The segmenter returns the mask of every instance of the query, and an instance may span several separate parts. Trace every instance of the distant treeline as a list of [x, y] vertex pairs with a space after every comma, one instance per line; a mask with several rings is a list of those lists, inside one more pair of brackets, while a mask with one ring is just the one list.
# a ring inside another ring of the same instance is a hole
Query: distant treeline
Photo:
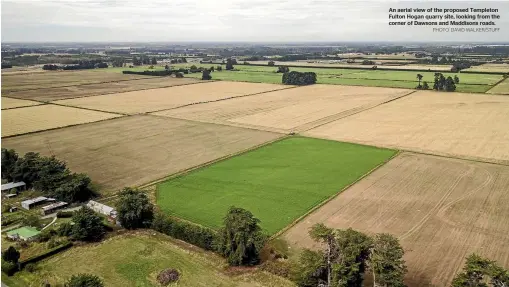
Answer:
[[42, 67], [43, 70], [80, 70], [87, 69], [104, 68], [108, 68], [108, 64], [99, 59], [98, 60], [82, 61], [78, 61], [78, 64], [74, 65], [66, 65], [64, 66], [52, 64], [47, 64]]

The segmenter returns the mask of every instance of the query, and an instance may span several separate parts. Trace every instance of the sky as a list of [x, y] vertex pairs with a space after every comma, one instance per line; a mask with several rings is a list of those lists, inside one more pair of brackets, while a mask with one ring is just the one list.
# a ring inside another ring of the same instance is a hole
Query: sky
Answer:
[[[1, 0], [1, 42], [178, 42], [195, 41], [302, 42], [337, 41], [446, 41], [509, 42], [509, 1], [419, 1], [407, 1], [281, 0], [89, 0]], [[434, 32], [432, 27], [401, 27], [389, 26], [389, 8], [498, 8], [501, 19], [497, 21], [499, 32], [466, 33]]]

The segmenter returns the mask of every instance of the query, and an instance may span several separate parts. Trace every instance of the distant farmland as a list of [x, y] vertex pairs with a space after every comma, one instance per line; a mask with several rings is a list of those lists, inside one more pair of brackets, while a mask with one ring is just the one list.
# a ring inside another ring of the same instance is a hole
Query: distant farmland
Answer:
[[396, 152], [391, 150], [331, 141], [307, 138], [296, 137], [283, 140], [195, 171], [183, 176], [168, 181], [157, 186], [157, 202], [161, 209], [170, 214], [213, 228], [220, 227], [227, 210], [232, 205], [250, 210], [261, 222], [261, 226], [270, 234], [277, 232], [329, 197], [334, 195], [372, 169], [390, 158]]
[[[348, 85], [403, 88], [413, 89], [419, 84], [415, 75], [419, 74], [423, 75], [423, 81], [427, 81], [432, 88], [434, 77], [434, 72], [398, 71], [356, 69], [314, 68], [290, 67], [290, 71], [315, 72], [317, 75], [317, 83], [322, 84]], [[281, 83], [281, 73], [275, 73], [278, 67], [240, 65], [236, 65], [235, 69], [239, 71], [225, 71], [223, 66], [223, 71], [211, 73], [213, 80], [245, 81], [252, 82]], [[500, 80], [502, 79], [502, 75], [478, 74], [459, 74], [443, 72], [445, 77], [458, 75], [460, 82], [457, 86], [457, 92], [484, 93]], [[201, 78], [201, 72], [187, 75], [189, 77]], [[218, 66], [211, 64], [196, 64], [203, 67]], [[179, 66], [191, 66], [189, 64]]]

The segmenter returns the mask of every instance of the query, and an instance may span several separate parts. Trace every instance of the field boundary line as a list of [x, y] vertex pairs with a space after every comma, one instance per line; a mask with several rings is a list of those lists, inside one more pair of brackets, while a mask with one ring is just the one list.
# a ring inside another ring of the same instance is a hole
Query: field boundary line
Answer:
[[[194, 105], [211, 103], [216, 102], [222, 101], [239, 98], [251, 96], [258, 95], [266, 93], [281, 91], [295, 88], [299, 88], [301, 86], [290, 86], [279, 89], [271, 90], [260, 92], [255, 93], [236, 96], [234, 96], [226, 98], [207, 101], [196, 102], [182, 105], [180, 106], [158, 110], [141, 113], [139, 114], [147, 114], [166, 111], [175, 109], [182, 108]], [[249, 83], [251, 82], [246, 82]]]
[[509, 78], [506, 78], [502, 77], [502, 79], [497, 82], [492, 86], [491, 87], [491, 88], [486, 91], [485, 90], [485, 94], [498, 95], [505, 95], [509, 94], [509, 93], [505, 94], [493, 93], [488, 93], [489, 91], [493, 89], [500, 84], [506, 80], [508, 80], [509, 82]]
[[[355, 115], [363, 112], [369, 110], [373, 109], [380, 106], [391, 102], [408, 96], [413, 94], [417, 92], [418, 91], [414, 90], [406, 94], [382, 102], [360, 110], [346, 115], [342, 117], [332, 119], [332, 120], [324, 122], [310, 128], [298, 131], [299, 135], [300, 134], [319, 127], [330, 123], [336, 121]], [[335, 115], [338, 115], [342, 113], [339, 113]], [[328, 117], [333, 117], [334, 115], [330, 116]], [[322, 120], [325, 119], [324, 117]], [[297, 129], [299, 128], [298, 126]]]
[[3, 111], [17, 109], [31, 107], [46, 105], [50, 104], [48, 103], [44, 103], [38, 102], [38, 104], [34, 105], [30, 105], [22, 106], [7, 108], [2, 108], [1, 111]]
[[347, 139], [343, 139], [339, 140], [324, 136], [314, 136], [307, 134], [305, 134], [300, 136], [329, 140], [341, 142], [345, 142], [375, 147], [382, 148], [400, 150], [398, 151], [404, 152], [424, 155], [444, 158], [474, 162], [480, 163], [497, 165], [502, 166], [509, 166], [509, 160], [503, 160], [491, 159], [469, 156], [463, 156], [442, 152], [438, 152], [434, 153], [431, 151], [418, 150], [414, 150], [406, 148], [400, 146], [390, 145], [382, 145], [375, 143], [369, 143], [352, 140]]
[[[147, 183], [136, 186], [137, 188], [144, 189], [165, 181], [183, 176], [216, 163], [244, 154], [257, 149], [291, 137], [290, 135], [280, 134], [281, 136], [269, 141], [265, 142], [240, 151], [232, 153], [226, 155], [209, 161], [201, 164], [178, 171], [166, 176], [152, 181]], [[117, 197], [119, 195], [119, 191], [107, 197], [101, 198], [101, 200], [105, 200]], [[156, 194], [157, 192], [157, 186], [156, 188]], [[182, 219], [178, 217], [174, 218]], [[203, 226], [205, 225], [197, 224]]]
[[312, 213], [316, 211], [335, 198], [340, 195], [346, 190], [354, 185], [380, 168], [393, 159], [401, 154], [401, 150], [393, 150], [395, 151], [393, 155], [387, 159], [383, 161], [351, 183], [347, 185], [337, 192], [327, 198], [323, 201], [313, 207], [304, 214], [282, 229], [271, 236], [268, 240], [272, 240], [280, 236], [300, 222]]
[[43, 130], [33, 131], [19, 134], [4, 136], [1, 137], [1, 139], [6, 139], [21, 136], [30, 135], [38, 133], [40, 133], [48, 131], [52, 131], [60, 129], [74, 127], [82, 125], [92, 124], [110, 120], [113, 120], [126, 117], [121, 115], [120, 116], [111, 118], [104, 119], [96, 121], [81, 123], [70, 125], [52, 128], [47, 129]]
[[232, 124], [227, 123], [229, 122], [211, 121], [202, 121], [191, 119], [173, 117], [155, 114], [149, 113], [145, 114], [139, 114], [135, 116], [151, 116], [166, 119], [185, 121], [195, 123], [218, 125], [233, 128], [231, 127], [246, 129], [261, 132], [268, 132], [280, 134], [289, 134], [290, 132], [286, 130], [267, 127], [266, 129], [255, 128], [259, 126], [251, 126], [234, 123]]
[[130, 116], [130, 114], [126, 114], [117, 112], [113, 112], [101, 110], [89, 108], [82, 107], [69, 105], [57, 103], [47, 103], [47, 105], [52, 105], [65, 107], [70, 108], [75, 108], [85, 110], [93, 111], [97, 112], [113, 114], [123, 116]]

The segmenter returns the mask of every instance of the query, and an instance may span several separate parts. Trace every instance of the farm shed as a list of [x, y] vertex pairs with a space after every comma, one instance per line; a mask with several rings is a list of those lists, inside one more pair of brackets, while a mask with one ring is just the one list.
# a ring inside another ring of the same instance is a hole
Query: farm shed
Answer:
[[7, 236], [9, 239], [16, 240], [22, 240], [27, 241], [35, 239], [40, 233], [41, 232], [32, 227], [25, 227], [18, 228], [7, 232]]
[[33, 207], [37, 205], [47, 201], [48, 199], [48, 198], [41, 196], [39, 197], [38, 197], [27, 200], [21, 202], [21, 206], [26, 209], [28, 210]]
[[86, 206], [98, 213], [105, 215], [114, 219], [116, 218], [117, 213], [114, 208], [100, 203], [92, 200], [90, 200], [87, 204]]
[[68, 205], [68, 203], [66, 202], [58, 202], [48, 205], [42, 207], [42, 211], [43, 215], [44, 215], [50, 214]]
[[26, 189], [26, 185], [25, 183], [21, 181], [22, 182], [12, 182], [4, 184], [1, 185], [1, 191], [8, 191], [14, 188], [22, 188], [23, 190]]

